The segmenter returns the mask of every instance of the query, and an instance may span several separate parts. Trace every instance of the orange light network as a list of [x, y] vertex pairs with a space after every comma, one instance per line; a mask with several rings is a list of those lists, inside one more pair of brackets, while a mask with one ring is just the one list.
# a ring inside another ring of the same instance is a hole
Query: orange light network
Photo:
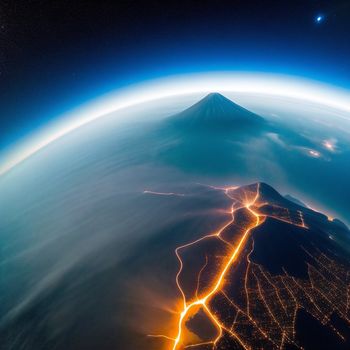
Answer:
[[[322, 324], [327, 324], [341, 340], [345, 337], [330, 323], [330, 314], [335, 311], [350, 324], [347, 312], [348, 273], [340, 266], [323, 254], [315, 256], [305, 250], [318, 267], [308, 264], [309, 282], [290, 276], [284, 269], [285, 275], [273, 276], [261, 266], [251, 261], [250, 257], [254, 249], [254, 240], [251, 232], [262, 224], [267, 216], [307, 230], [302, 211], [292, 212], [275, 204], [263, 201], [260, 195], [260, 183], [243, 189], [234, 187], [220, 188], [209, 187], [218, 190], [222, 190], [232, 202], [230, 213], [232, 218], [216, 231], [175, 249], [175, 253], [179, 262], [179, 269], [175, 279], [182, 300], [173, 335], [149, 335], [166, 339], [170, 342], [168, 350], [202, 347], [216, 349], [225, 334], [229, 336], [243, 349], [253, 349], [264, 344], [262, 348], [284, 349], [287, 344], [292, 344], [298, 348], [303, 349], [295, 341], [295, 326], [297, 311], [303, 307]], [[194, 249], [209, 243], [220, 244], [221, 254], [206, 255], [204, 263], [194, 276], [193, 288], [184, 287], [182, 277], [184, 273], [186, 252], [189, 248]], [[246, 267], [239, 287], [244, 288], [245, 306], [239, 305], [226, 292], [230, 279], [230, 275], [239, 264]], [[189, 330], [188, 323], [200, 314], [207, 318], [215, 330], [210, 339], [203, 339]], [[229, 325], [212, 304], [213, 299], [220, 298], [235, 315], [233, 322]], [[205, 279], [202, 278], [208, 266], [212, 266], [215, 258], [214, 273]], [[330, 293], [334, 288], [336, 280], [340, 289], [337, 295]], [[247, 337], [242, 327], [249, 327], [252, 333]], [[255, 313], [258, 304], [260, 313]], [[345, 295], [344, 301], [339, 295]]]

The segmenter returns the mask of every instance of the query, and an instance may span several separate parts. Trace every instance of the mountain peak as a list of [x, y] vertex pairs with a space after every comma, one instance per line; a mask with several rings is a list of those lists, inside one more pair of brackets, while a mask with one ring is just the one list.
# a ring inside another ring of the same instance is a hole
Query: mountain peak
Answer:
[[232, 111], [233, 109], [237, 111], [239, 108], [239, 110], [243, 109], [242, 107], [232, 101], [221, 94], [217, 92], [212, 92], [207, 95], [195, 104], [189, 108], [189, 109], [196, 106], [198, 109], [198, 107], [205, 108], [216, 108], [220, 106], [220, 109], [224, 108], [227, 112], [230, 110]]
[[208, 127], [212, 130], [215, 129], [225, 129], [225, 130], [234, 128], [237, 129], [245, 127], [262, 125], [264, 121], [263, 118], [233, 102], [221, 94], [216, 92], [214, 92], [207, 95], [199, 101], [190, 107], [174, 116], [170, 117], [171, 121], [183, 127], [202, 129]]
[[220, 93], [218, 92], [212, 92], [208, 94], [203, 98], [202, 99], [202, 100], [209, 99], [224, 99], [228, 100], [227, 98]]
[[229, 101], [229, 102], [233, 103], [233, 102], [224, 96], [220, 93], [216, 92], [213, 92], [208, 94], [198, 102], [212, 101], [221, 102], [225, 101]]

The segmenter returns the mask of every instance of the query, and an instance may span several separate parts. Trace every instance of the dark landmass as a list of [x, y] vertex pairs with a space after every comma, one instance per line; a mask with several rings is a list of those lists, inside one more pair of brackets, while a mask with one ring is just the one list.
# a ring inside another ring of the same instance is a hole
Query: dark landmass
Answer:
[[303, 207], [308, 208], [308, 206], [304, 203], [298, 199], [288, 194], [284, 196], [284, 197], [290, 201]]
[[[80, 261], [47, 288], [19, 307], [0, 324], [0, 340], [3, 349], [43, 350], [130, 349], [172, 349], [172, 341], [165, 338], [152, 338], [147, 335], [160, 334], [175, 337], [181, 308], [181, 296], [175, 279], [180, 265], [175, 253], [177, 247], [184, 266], [178, 280], [188, 303], [212, 292], [205, 304], [220, 324], [222, 334], [208, 312], [199, 307], [186, 317], [182, 326], [189, 332], [181, 341], [183, 345], [204, 341], [209, 344], [195, 347], [201, 350], [211, 350], [215, 338], [217, 349], [263, 348], [268, 349], [348, 349], [350, 345], [348, 290], [350, 283], [349, 253], [338, 244], [339, 240], [349, 241], [349, 231], [345, 225], [324, 215], [290, 201], [266, 184], [260, 183], [236, 188], [219, 188], [197, 184], [176, 185], [172, 188], [151, 188], [129, 201], [129, 225], [136, 221], [140, 230], [148, 232], [126, 251], [122, 259], [117, 259], [116, 252], [120, 244], [119, 239], [113, 240], [85, 261]], [[232, 263], [228, 268], [219, 287], [213, 291], [218, 276], [247, 231], [249, 231]]]
[[[224, 189], [225, 194], [232, 200], [232, 220], [217, 231], [203, 236], [178, 248], [177, 253], [182, 264], [178, 280], [178, 286], [185, 299], [185, 315], [180, 324], [181, 332], [177, 334], [180, 340], [176, 344], [176, 349], [182, 349], [187, 346], [194, 346], [199, 349], [325, 349], [348, 349], [350, 345], [350, 322], [348, 296], [350, 285], [350, 269], [349, 254], [340, 247], [334, 244], [330, 238], [330, 231], [333, 236], [344, 236], [344, 228], [324, 215], [288, 200], [267, 184], [259, 183], [232, 189]], [[210, 321], [216, 333], [208, 330]]]

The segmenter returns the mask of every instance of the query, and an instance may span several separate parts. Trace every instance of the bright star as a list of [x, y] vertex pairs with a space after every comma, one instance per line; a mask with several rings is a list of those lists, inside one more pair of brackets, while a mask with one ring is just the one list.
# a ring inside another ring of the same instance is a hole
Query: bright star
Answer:
[[319, 23], [320, 23], [324, 20], [324, 16], [322, 15], [318, 15], [316, 18], [316, 22]]

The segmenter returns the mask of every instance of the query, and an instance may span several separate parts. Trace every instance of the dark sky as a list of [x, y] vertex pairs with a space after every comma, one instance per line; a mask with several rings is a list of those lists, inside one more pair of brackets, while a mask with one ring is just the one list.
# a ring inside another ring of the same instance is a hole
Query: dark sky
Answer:
[[[127, 84], [170, 74], [217, 70], [241, 70], [285, 73], [308, 77], [350, 88], [350, 1], [283, 0], [197, 1], [143, 1], [17, 0], [0, 0], [0, 126], [0, 148], [8, 146], [62, 113], [103, 93]], [[316, 23], [315, 18], [319, 13], [325, 17], [321, 23]]]

